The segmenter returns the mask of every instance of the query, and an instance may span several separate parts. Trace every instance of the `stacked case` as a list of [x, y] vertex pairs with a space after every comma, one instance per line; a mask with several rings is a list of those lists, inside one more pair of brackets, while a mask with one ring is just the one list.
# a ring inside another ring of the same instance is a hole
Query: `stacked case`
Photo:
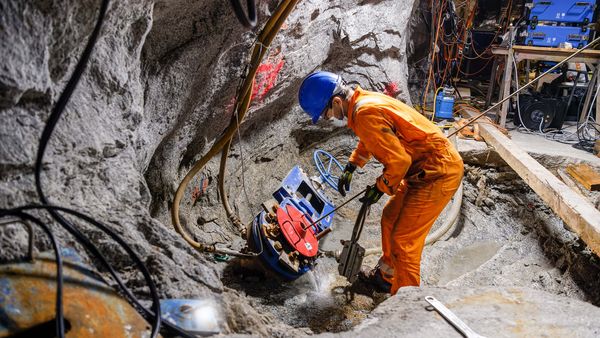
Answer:
[[596, 6], [596, 1], [556, 0], [533, 0], [530, 6], [529, 22], [525, 44], [529, 45], [545, 47], [558, 47], [563, 43], [570, 43], [573, 47], [580, 48], [586, 45], [590, 40], [590, 34], [594, 31], [589, 28], [590, 23], [592, 22]]

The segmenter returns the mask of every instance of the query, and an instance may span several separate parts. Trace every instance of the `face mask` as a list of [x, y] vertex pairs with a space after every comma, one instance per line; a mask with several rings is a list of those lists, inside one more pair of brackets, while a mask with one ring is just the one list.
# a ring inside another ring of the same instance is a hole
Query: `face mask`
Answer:
[[341, 119], [341, 120], [334, 117], [329, 118], [327, 121], [332, 125], [335, 127], [346, 127], [347, 125], [347, 118], [345, 115], [343, 119]]

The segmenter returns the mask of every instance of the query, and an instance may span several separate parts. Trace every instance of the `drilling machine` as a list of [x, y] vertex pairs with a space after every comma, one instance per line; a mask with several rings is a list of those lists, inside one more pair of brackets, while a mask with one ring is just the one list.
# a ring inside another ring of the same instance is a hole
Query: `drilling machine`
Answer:
[[334, 205], [321, 189], [314, 186], [308, 177], [299, 166], [295, 166], [284, 179], [281, 185], [273, 194], [273, 198], [262, 204], [263, 210], [258, 213], [249, 226], [247, 233], [248, 248], [252, 251], [258, 253], [260, 261], [265, 268], [288, 282], [297, 279], [315, 266], [315, 262], [319, 254], [319, 241], [330, 231], [334, 214]]
[[[295, 166], [288, 174], [278, 189], [273, 194], [273, 198], [262, 204], [263, 210], [255, 216], [247, 232], [248, 249], [258, 254], [258, 258], [266, 270], [287, 281], [295, 280], [310, 270], [315, 266], [317, 258], [323, 253], [319, 249], [319, 242], [331, 229], [334, 212], [362, 194], [365, 190], [359, 193], [336, 208], [321, 187], [317, 188], [299, 166]], [[343, 248], [338, 254], [328, 255], [336, 258], [339, 264], [338, 269], [340, 275], [345, 277], [352, 283], [356, 280], [365, 252], [358, 242], [365, 221], [368, 205], [363, 203], [354, 227], [351, 240], [342, 241]], [[324, 174], [320, 169], [322, 177], [332, 176], [328, 172]]]

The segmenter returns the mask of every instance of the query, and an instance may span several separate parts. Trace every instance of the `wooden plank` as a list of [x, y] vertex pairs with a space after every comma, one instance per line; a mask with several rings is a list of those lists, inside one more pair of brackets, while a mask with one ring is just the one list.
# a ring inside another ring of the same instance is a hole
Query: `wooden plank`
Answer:
[[565, 184], [571, 188], [576, 192], [585, 197], [587, 196], [582, 189], [564, 169], [561, 168], [557, 170], [558, 177], [565, 183]]
[[[513, 52], [515, 59], [517, 62], [525, 60], [538, 60], [559, 62], [574, 53], [577, 50], [571, 49], [549, 48], [545, 47], [523, 46], [513, 46]], [[584, 50], [583, 52], [571, 60], [571, 62], [597, 63], [600, 58], [600, 50]], [[492, 50], [492, 54], [497, 55], [508, 55], [510, 49], [503, 47], [494, 47]]]
[[[520, 45], [516, 45], [512, 48], [517, 52], [523, 52], [536, 53], [550, 55], [555, 55], [568, 56], [577, 51], [577, 49], [569, 48], [560, 48], [546, 47], [532, 46]], [[600, 50], [588, 49], [582, 52], [581, 55], [595, 57], [600, 58]]]
[[[513, 48], [514, 52], [532, 54], [552, 56], [556, 56], [562, 59], [568, 56], [577, 51], [576, 49], [553, 48], [549, 47], [526, 46], [520, 45], [515, 45], [511, 48]], [[585, 58], [600, 58], [600, 50], [588, 49], [583, 51], [580, 55]], [[492, 53], [498, 55], [507, 55], [509, 49], [506, 47], [492, 47]]]
[[593, 168], [586, 164], [576, 164], [567, 166], [566, 171], [587, 189], [591, 191], [596, 191], [600, 190], [600, 173], [596, 172]]
[[[565, 223], [570, 230], [576, 232], [595, 254], [600, 254], [600, 212], [588, 201], [565, 184], [492, 125], [481, 123], [480, 128], [481, 135], [515, 171]], [[476, 112], [466, 111], [471, 117], [476, 116]]]

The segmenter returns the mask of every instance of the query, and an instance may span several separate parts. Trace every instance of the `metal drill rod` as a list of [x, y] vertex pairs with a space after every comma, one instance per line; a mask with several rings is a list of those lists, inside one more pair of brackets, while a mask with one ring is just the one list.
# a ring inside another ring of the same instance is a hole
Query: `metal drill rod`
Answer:
[[322, 220], [347, 204], [358, 197], [362, 194], [367, 191], [368, 187], [359, 192], [351, 198], [346, 201], [339, 206], [335, 208], [331, 211], [305, 227], [303, 227], [303, 231], [318, 223]]
[[478, 334], [469, 327], [458, 317], [450, 310], [439, 301], [432, 296], [426, 296], [425, 299], [432, 307], [454, 327], [464, 336], [468, 338], [486, 338]]
[[[480, 114], [470, 119], [467, 123], [450, 134], [448, 138], [456, 134], [460, 131], [474, 122], [486, 114], [490, 111], [496, 108], [511, 98], [538, 81], [544, 76], [561, 66], [582, 52], [595, 44], [600, 41], [600, 36], [591, 42], [587, 45], [580, 49], [563, 60], [551, 68], [517, 90], [509, 95], [486, 110]], [[510, 65], [506, 65], [507, 68]]]

